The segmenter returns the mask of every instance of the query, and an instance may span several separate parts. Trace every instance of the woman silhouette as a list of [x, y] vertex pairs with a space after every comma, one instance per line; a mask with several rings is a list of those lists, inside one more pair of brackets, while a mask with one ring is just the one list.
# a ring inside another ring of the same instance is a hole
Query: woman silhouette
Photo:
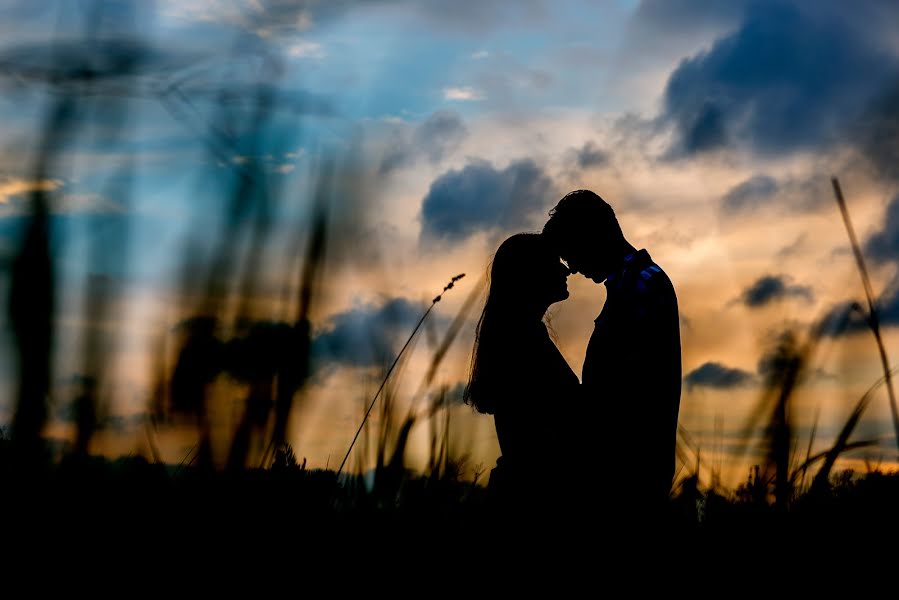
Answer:
[[561, 474], [565, 459], [563, 439], [563, 419], [571, 419], [579, 384], [578, 380], [550, 337], [543, 319], [549, 306], [568, 297], [567, 282], [568, 270], [540, 234], [521, 233], [511, 236], [502, 243], [496, 253], [491, 267], [489, 292], [476, 332], [469, 382], [465, 394], [465, 401], [482, 413], [493, 414], [498, 440], [502, 454], [491, 474], [489, 486], [504, 503], [520, 506], [543, 504], [552, 500], [551, 474]]

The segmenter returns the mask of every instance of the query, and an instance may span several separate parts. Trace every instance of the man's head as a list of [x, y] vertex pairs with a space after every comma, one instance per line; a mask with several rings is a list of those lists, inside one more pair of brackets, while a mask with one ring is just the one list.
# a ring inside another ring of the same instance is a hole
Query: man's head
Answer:
[[626, 242], [612, 207], [594, 192], [587, 190], [576, 190], [564, 196], [550, 212], [550, 218], [543, 228], [543, 234], [547, 237], [562, 259], [566, 261], [572, 273], [579, 272], [596, 282], [604, 281], [620, 259], [621, 249], [626, 247]]

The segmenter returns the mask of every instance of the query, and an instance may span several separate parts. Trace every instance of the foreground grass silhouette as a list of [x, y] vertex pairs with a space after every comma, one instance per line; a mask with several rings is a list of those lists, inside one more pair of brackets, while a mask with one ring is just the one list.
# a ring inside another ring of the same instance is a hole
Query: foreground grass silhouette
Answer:
[[[534, 473], [533, 486], [556, 486], [556, 499], [551, 506], [499, 500], [492, 488], [462, 478], [462, 465], [454, 464], [436, 476], [416, 474], [388, 464], [362, 475], [348, 474], [339, 480], [334, 470], [310, 469], [296, 462], [289, 446], [278, 450], [271, 468], [215, 472], [193, 467], [152, 463], [141, 457], [125, 457], [115, 460], [71, 455], [59, 463], [45, 462], [26, 471], [15, 460], [15, 447], [7, 439], [0, 442], [0, 476], [3, 482], [8, 528], [28, 530], [80, 530], [84, 536], [126, 530], [143, 530], [180, 535], [192, 531], [231, 530], [237, 535], [321, 534], [356, 527], [367, 529], [393, 528], [397, 531], [441, 530], [451, 536], [453, 529], [498, 528], [512, 514], [523, 529], [569, 524], [572, 517], [608, 533], [642, 529], [639, 515], [630, 523], [621, 523], [617, 514], [602, 514], [602, 495], [594, 506], [579, 504], [587, 514], [571, 515], [573, 482], [553, 482], [551, 474]], [[839, 471], [823, 486], [817, 486], [804, 493], [793, 493], [785, 507], [775, 500], [775, 481], [761, 479], [756, 468], [745, 483], [729, 494], [699, 489], [696, 477], [687, 478], [671, 498], [663, 520], [653, 520], [654, 525], [685, 537], [737, 533], [790, 531], [795, 529], [838, 528], [852, 525], [870, 533], [896, 523], [899, 500], [899, 473]], [[615, 488], [614, 482], [599, 481], [600, 493], [627, 497], [628, 490]]]

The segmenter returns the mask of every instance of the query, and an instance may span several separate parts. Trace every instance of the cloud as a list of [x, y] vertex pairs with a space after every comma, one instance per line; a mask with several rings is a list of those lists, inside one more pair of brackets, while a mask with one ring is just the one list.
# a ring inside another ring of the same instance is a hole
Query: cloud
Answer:
[[[872, 234], [864, 244], [864, 254], [872, 263], [881, 265], [899, 262], [899, 194], [888, 203], [884, 220], [883, 229]], [[837, 337], [869, 329], [865, 316], [867, 311], [860, 302], [848, 300], [833, 305], [815, 326], [815, 330], [822, 335]], [[899, 275], [894, 275], [887, 288], [876, 301], [879, 322], [881, 326], [892, 326], [899, 325]]]
[[483, 93], [471, 87], [466, 86], [464, 87], [448, 87], [443, 89], [443, 97], [445, 100], [456, 101], [476, 101], [483, 100], [485, 97]]
[[530, 217], [547, 209], [547, 203], [556, 196], [553, 182], [540, 166], [530, 159], [521, 159], [500, 170], [485, 160], [473, 160], [461, 170], [452, 170], [438, 177], [432, 184], [423, 201], [421, 210], [422, 238], [431, 238], [449, 241], [460, 241], [479, 231], [503, 230], [520, 230], [532, 225]]
[[466, 128], [460, 116], [453, 110], [438, 110], [428, 117], [416, 130], [413, 135], [413, 145], [425, 152], [431, 162], [438, 162], [448, 152], [456, 148], [468, 133]]
[[771, 211], [782, 213], [804, 213], [815, 212], [825, 207], [832, 209], [833, 197], [829, 173], [823, 172], [823, 168], [815, 170], [800, 177], [782, 177], [778, 179], [765, 174], [756, 174], [732, 187], [720, 199], [720, 213], [723, 218], [728, 219], [745, 216], [761, 211]]
[[489, 52], [485, 50], [481, 50], [471, 54], [471, 58], [474, 60], [481, 60], [485, 59], [489, 57]]
[[899, 84], [894, 84], [880, 94], [865, 111], [851, 132], [851, 137], [862, 153], [871, 163], [879, 174], [885, 178], [895, 180], [897, 176], [896, 166], [899, 162]]
[[400, 348], [402, 343], [411, 332], [424, 310], [422, 304], [398, 297], [386, 300], [380, 304], [364, 304], [332, 316], [324, 328], [315, 335], [312, 341], [312, 353], [314, 361], [319, 365], [362, 367], [382, 366], [393, 358]]
[[[874, 265], [899, 264], [899, 195], [895, 195], [887, 206], [882, 229], [872, 234], [864, 244], [864, 254]], [[868, 310], [858, 301], [848, 300], [833, 305], [814, 327], [819, 334], [833, 337], [846, 335], [869, 329], [865, 316]], [[899, 325], [899, 275], [894, 275], [892, 280], [876, 302], [879, 322], [881, 326], [892, 326]]]
[[723, 212], [731, 214], [746, 211], [768, 202], [778, 190], [778, 182], [773, 178], [766, 175], [755, 175], [730, 189], [722, 198], [721, 205]]
[[601, 166], [608, 162], [608, 156], [606, 152], [601, 149], [592, 141], [586, 141], [582, 147], [572, 149], [573, 156], [575, 165], [582, 170], [588, 169]]
[[741, 294], [741, 300], [747, 307], [754, 308], [763, 306], [772, 302], [790, 297], [796, 297], [811, 301], [814, 296], [811, 288], [807, 286], [793, 285], [789, 284], [787, 276], [778, 275], [765, 275], [757, 280]]
[[814, 333], [827, 337], [837, 337], [857, 332], [868, 328], [865, 318], [866, 312], [858, 301], [845, 301], [833, 305], [813, 327]]
[[874, 262], [880, 264], [899, 260], [899, 195], [895, 195], [887, 207], [882, 230], [871, 235], [865, 244], [865, 254]]
[[634, 24], [647, 32], [669, 34], [676, 32], [690, 31], [712, 24], [729, 24], [737, 21], [741, 16], [748, 2], [744, 0], [732, 0], [728, 2], [721, 2], [717, 0], [642, 0], [634, 13]]
[[777, 155], [805, 149], [817, 149], [841, 141], [884, 85], [897, 71], [897, 61], [877, 34], [857, 25], [858, 16], [825, 1], [820, 9], [782, 1], [748, 3], [742, 22], [736, 30], [718, 39], [709, 49], [682, 61], [671, 75], [666, 86], [661, 121], [673, 125], [676, 139], [669, 156], [693, 155], [738, 144], [760, 154]]
[[[867, 305], [859, 301], [845, 301], [833, 305], [824, 316], [815, 324], [815, 329], [819, 334], [832, 337], [836, 337], [869, 330], [866, 318], [867, 312]], [[894, 327], [899, 325], [899, 281], [894, 280], [883, 294], [876, 300], [876, 304], [879, 323], [881, 327]]]
[[698, 386], [719, 389], [731, 389], [746, 386], [754, 383], [755, 377], [752, 373], [736, 368], [729, 367], [717, 362], [707, 362], [685, 375], [684, 381], [689, 389]]
[[382, 158], [379, 170], [382, 174], [386, 174], [398, 168], [412, 164], [420, 157], [425, 157], [434, 165], [457, 148], [468, 134], [468, 130], [457, 112], [447, 109], [436, 111], [409, 133], [400, 128], [395, 131], [390, 150]]

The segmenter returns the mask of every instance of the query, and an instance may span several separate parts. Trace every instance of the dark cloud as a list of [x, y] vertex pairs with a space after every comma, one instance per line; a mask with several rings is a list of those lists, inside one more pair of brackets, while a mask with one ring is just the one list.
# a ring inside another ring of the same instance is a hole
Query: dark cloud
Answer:
[[857, 145], [864, 156], [868, 158], [879, 175], [888, 179], [895, 180], [899, 175], [895, 166], [899, 163], [899, 84], [894, 84], [879, 95], [865, 111], [851, 131], [851, 139]]
[[399, 132], [395, 132], [390, 136], [389, 146], [387, 150], [381, 158], [380, 166], [378, 170], [381, 175], [387, 175], [396, 170], [411, 163], [413, 159], [414, 155], [411, 150], [408, 140], [404, 139]]
[[682, 141], [689, 153], [698, 152], [714, 149], [724, 145], [727, 140], [723, 110], [710, 101], [704, 101], [700, 107], [691, 115], [688, 129], [681, 132]]
[[755, 377], [752, 373], [736, 368], [729, 367], [717, 362], [707, 362], [685, 375], [684, 381], [689, 389], [695, 386], [709, 387], [716, 389], [730, 389], [748, 385], [754, 382]]
[[899, 260], [899, 194], [890, 201], [887, 207], [882, 230], [877, 232], [870, 236], [865, 245], [865, 255], [876, 263], [890, 262]]
[[[824, 316], [815, 324], [815, 331], [822, 335], [836, 337], [870, 330], [866, 318], [868, 308], [859, 301], [844, 301], [831, 307]], [[881, 327], [894, 326], [899, 325], [899, 282], [894, 281], [888, 289], [877, 299], [876, 304], [879, 323]]]
[[[824, 1], [821, 8], [783, 1], [765, 1], [748, 4], [742, 21], [736, 30], [718, 39], [709, 49], [683, 61], [671, 75], [666, 86], [662, 121], [673, 124], [677, 140], [671, 150], [671, 156], [697, 154], [735, 144], [747, 147], [759, 153], [773, 155], [823, 146], [842, 140], [887, 81], [897, 73], [897, 63], [882, 36], [859, 25], [856, 13]], [[882, 2], [868, 2], [881, 8]]]
[[[899, 194], [888, 203], [883, 223], [883, 228], [870, 236], [864, 244], [864, 254], [873, 263], [879, 265], [899, 263]], [[865, 317], [867, 310], [857, 301], [844, 301], [831, 307], [815, 326], [815, 330], [822, 335], [837, 336], [863, 331], [869, 328]], [[876, 301], [878, 319], [881, 326], [899, 326], [899, 275], [895, 275], [887, 288]]]
[[734, 186], [723, 195], [720, 202], [720, 215], [726, 219], [733, 219], [762, 211], [780, 213], [803, 213], [820, 211], [823, 207], [832, 210], [833, 206], [833, 193], [830, 181], [830, 175], [822, 170], [817, 170], [802, 178], [788, 177], [777, 179], [765, 174], [754, 175]]
[[367, 304], [355, 307], [330, 318], [325, 328], [314, 336], [312, 343], [312, 353], [314, 361], [319, 367], [329, 366], [344, 366], [359, 367], [382, 366], [394, 357], [424, 311], [424, 306], [404, 298], [392, 298], [379, 305]]
[[530, 217], [545, 210], [555, 195], [553, 182], [540, 166], [530, 159], [521, 159], [500, 170], [485, 160], [474, 160], [462, 169], [449, 171], [434, 181], [423, 201], [421, 213], [422, 237], [450, 241], [460, 241], [479, 231], [504, 230], [520, 230], [532, 225]]
[[750, 210], [758, 206], [769, 202], [778, 189], [778, 182], [773, 178], [766, 175], [755, 175], [730, 189], [723, 197], [721, 201], [722, 210], [726, 213], [736, 213]]
[[863, 310], [857, 301], [845, 301], [832, 306], [818, 322], [814, 325], [813, 330], [816, 334], [828, 337], [836, 337], [860, 331], [867, 328]]
[[895, 30], [899, 23], [899, 13], [893, 0], [858, 0], [852, 3], [852, 10], [847, 12], [844, 0], [819, 0], [812, 4], [797, 0], [732, 0], [728, 2], [720, 2], [716, 0], [642, 0], [634, 13], [633, 26], [650, 30], [653, 34], [680, 37], [687, 33], [712, 26], [734, 28], [744, 21], [748, 12], [756, 12], [784, 6], [806, 11], [807, 15], [829, 22], [841, 20], [846, 28], [856, 37], [866, 32], [871, 36], [884, 36]]
[[753, 308], [760, 307], [775, 301], [791, 297], [803, 298], [808, 301], [813, 300], [813, 293], [811, 287], [790, 284], [787, 278], [781, 275], [766, 275], [756, 281], [741, 294], [741, 300], [747, 306]]
[[575, 164], [579, 169], [583, 170], [602, 166], [608, 162], [608, 156], [606, 152], [601, 149], [592, 141], [587, 141], [582, 147], [572, 149]]
[[417, 128], [413, 135], [413, 145], [422, 150], [431, 162], [437, 162], [442, 159], [445, 154], [455, 148], [464, 138], [468, 132], [459, 114], [451, 110], [444, 109], [435, 112]]
[[386, 174], [400, 167], [413, 164], [419, 157], [425, 157], [433, 164], [437, 163], [456, 148], [469, 133], [459, 114], [452, 110], [442, 109], [432, 114], [409, 134], [398, 130], [394, 132], [389, 151], [383, 156], [379, 170], [381, 174]]

